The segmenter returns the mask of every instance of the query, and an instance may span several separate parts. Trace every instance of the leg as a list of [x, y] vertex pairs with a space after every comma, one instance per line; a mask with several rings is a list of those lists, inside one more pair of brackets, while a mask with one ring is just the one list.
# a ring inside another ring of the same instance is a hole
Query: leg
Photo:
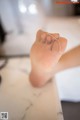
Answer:
[[31, 56], [31, 61], [32, 69], [30, 75], [30, 80], [33, 85], [38, 87], [44, 85], [53, 75], [53, 70], [58, 62], [64, 51], [67, 43], [67, 40], [66, 39], [59, 36], [59, 34], [49, 34], [40, 30], [37, 33], [37, 35], [36, 40], [31, 49], [30, 58]]
[[80, 65], [80, 45], [70, 50], [63, 55], [60, 59], [57, 65], [56, 64], [56, 68], [53, 70], [53, 74], [57, 73], [66, 69], [67, 69], [78, 66]]

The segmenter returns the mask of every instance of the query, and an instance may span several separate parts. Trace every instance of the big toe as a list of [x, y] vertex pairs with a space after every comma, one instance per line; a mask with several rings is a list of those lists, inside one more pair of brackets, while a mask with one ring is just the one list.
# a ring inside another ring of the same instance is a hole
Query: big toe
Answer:
[[67, 43], [67, 39], [63, 38], [64, 37], [59, 37], [59, 39], [53, 41], [52, 48], [53, 52], [55, 49], [56, 52], [60, 52], [63, 53], [66, 47]]
[[60, 37], [58, 41], [60, 42], [61, 51], [63, 52], [65, 49], [67, 45], [67, 39], [63, 37]]

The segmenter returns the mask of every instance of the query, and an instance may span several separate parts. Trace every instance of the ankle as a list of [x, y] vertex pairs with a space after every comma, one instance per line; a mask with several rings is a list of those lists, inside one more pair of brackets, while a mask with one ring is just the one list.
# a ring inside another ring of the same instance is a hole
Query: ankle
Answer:
[[51, 77], [50, 73], [46, 74], [48, 73], [43, 73], [39, 72], [31, 71], [30, 76], [29, 76], [31, 84], [35, 87], [40, 87], [44, 85]]

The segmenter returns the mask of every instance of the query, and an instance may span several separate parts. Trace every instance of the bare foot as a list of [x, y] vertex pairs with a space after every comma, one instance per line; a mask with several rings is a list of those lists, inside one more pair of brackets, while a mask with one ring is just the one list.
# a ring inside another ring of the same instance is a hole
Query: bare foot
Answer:
[[37, 33], [37, 35], [36, 40], [31, 49], [30, 58], [31, 56], [31, 61], [32, 69], [30, 75], [30, 80], [33, 86], [38, 87], [42, 86], [43, 85], [52, 77], [53, 69], [55, 69], [56, 65], [63, 53], [66, 47], [67, 41], [65, 38], [59, 36], [59, 34], [50, 34], [46, 32], [44, 32], [40, 30]]

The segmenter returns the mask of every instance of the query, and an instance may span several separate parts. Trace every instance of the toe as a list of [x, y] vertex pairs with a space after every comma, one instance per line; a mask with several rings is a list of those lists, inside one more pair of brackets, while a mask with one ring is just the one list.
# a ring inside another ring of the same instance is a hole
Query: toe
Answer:
[[51, 50], [57, 52], [59, 51], [59, 42], [56, 40], [54, 40], [51, 46]]
[[46, 38], [47, 44], [51, 44], [52, 42], [52, 36], [48, 35], [47, 36]]
[[38, 41], [43, 43], [47, 42], [46, 41], [47, 32], [41, 31], [43, 30], [38, 30], [37, 33], [36, 37], [36, 41]]
[[63, 52], [65, 50], [67, 43], [67, 39], [63, 37], [61, 37], [56, 41], [59, 41], [60, 47], [62, 49], [59, 49]]
[[42, 43], [46, 43], [46, 36], [47, 36], [45, 32], [44, 31], [41, 35], [41, 41]]
[[59, 38], [60, 37], [59, 33], [55, 33], [50, 35], [53, 37], [53, 41], [55, 38], [55, 40]]
[[36, 36], [36, 41], [40, 41], [41, 39], [42, 30], [38, 30]]
[[60, 52], [62, 52], [60, 53], [64, 52], [65, 49], [67, 44], [67, 40], [65, 38], [61, 37], [60, 36], [58, 40], [54, 40], [52, 45], [51, 48], [54, 52], [55, 49], [55, 51]]

